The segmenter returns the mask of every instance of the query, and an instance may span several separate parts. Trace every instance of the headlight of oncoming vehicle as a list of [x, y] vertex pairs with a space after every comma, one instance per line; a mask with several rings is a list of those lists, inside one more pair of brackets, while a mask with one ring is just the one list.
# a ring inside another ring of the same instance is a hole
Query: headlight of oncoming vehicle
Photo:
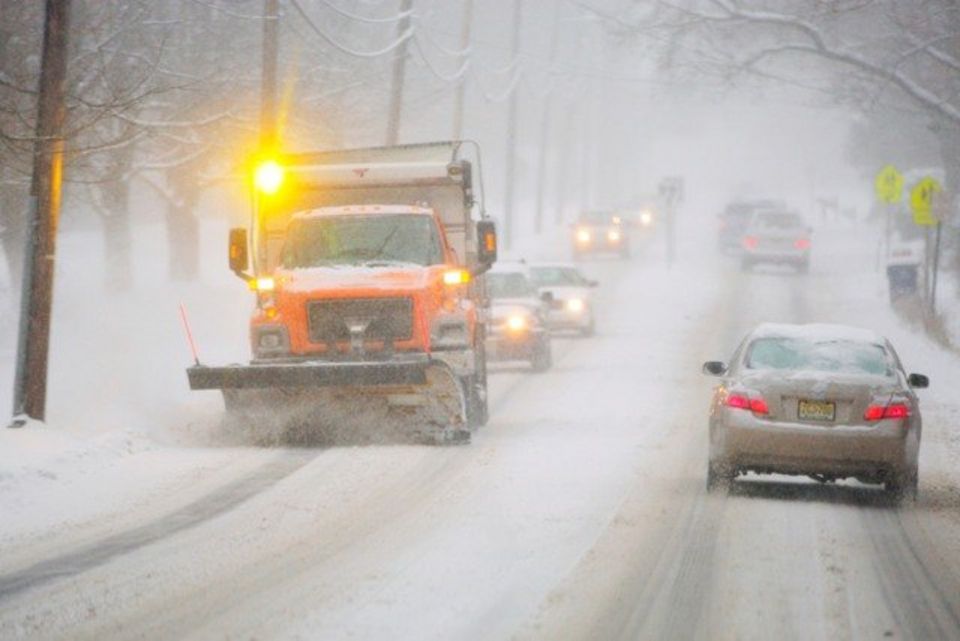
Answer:
[[610, 242], [618, 242], [621, 238], [621, 232], [617, 229], [610, 229], [607, 233], [607, 237]]
[[582, 312], [585, 308], [585, 304], [583, 300], [578, 298], [573, 298], [567, 300], [565, 304], [566, 309], [571, 312], [578, 313]]
[[582, 243], [586, 243], [591, 241], [592, 236], [589, 230], [584, 228], [582, 228], [577, 231], [576, 236], [577, 241]]
[[649, 226], [653, 221], [653, 214], [649, 211], [645, 210], [640, 213], [640, 221], [643, 226]]
[[529, 316], [530, 315], [517, 313], [518, 314], [511, 314], [507, 320], [507, 328], [512, 332], [521, 332], [527, 330], [531, 325], [531, 320]]

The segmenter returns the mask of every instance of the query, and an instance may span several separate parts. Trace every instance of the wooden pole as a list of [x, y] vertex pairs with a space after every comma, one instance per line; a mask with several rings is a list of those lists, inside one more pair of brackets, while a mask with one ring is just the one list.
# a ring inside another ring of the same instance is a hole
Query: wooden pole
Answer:
[[44, 31], [34, 154], [27, 251], [21, 300], [21, 315], [14, 397], [14, 420], [9, 427], [23, 427], [27, 418], [43, 421], [45, 417], [53, 286], [57, 229], [62, 199], [62, 181], [64, 154], [63, 128], [66, 116], [65, 95], [69, 23], [71, 0], [46, 0]]

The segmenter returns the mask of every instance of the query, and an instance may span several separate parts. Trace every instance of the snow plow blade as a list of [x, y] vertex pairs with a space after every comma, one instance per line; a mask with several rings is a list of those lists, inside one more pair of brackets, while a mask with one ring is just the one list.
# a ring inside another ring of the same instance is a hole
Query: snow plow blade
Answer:
[[318, 387], [352, 385], [364, 386], [383, 385], [426, 385], [426, 370], [430, 365], [429, 357], [405, 361], [332, 363], [328, 362], [260, 363], [219, 367], [193, 366], [187, 370], [191, 390], [242, 389], [264, 389], [280, 387]]
[[230, 429], [240, 428], [257, 442], [314, 441], [354, 444], [412, 439], [432, 443], [469, 443], [470, 434], [465, 421], [466, 403], [464, 390], [460, 380], [446, 363], [424, 357], [367, 362], [322, 362], [318, 361], [266, 363], [220, 367], [193, 366], [187, 369], [191, 390], [222, 390]]

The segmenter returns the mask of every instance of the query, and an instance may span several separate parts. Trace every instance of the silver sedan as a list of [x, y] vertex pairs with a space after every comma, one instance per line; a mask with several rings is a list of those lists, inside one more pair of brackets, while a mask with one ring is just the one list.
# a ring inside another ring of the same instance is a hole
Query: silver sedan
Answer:
[[888, 340], [870, 331], [838, 325], [787, 325], [761, 324], [740, 343], [729, 364], [712, 360], [703, 365], [703, 372], [723, 379], [714, 391], [709, 418], [710, 447], [707, 482], [708, 490], [728, 484], [740, 473], [805, 475], [822, 482], [852, 477], [866, 483], [881, 483], [894, 498], [916, 497], [921, 423], [920, 407], [914, 389], [928, 387], [928, 378], [920, 374], [906, 374], [896, 353]]

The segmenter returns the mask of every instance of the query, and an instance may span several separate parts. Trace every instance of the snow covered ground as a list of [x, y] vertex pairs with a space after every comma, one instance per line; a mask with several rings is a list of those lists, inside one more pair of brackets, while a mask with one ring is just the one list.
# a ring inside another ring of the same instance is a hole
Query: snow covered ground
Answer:
[[[714, 252], [711, 220], [689, 207], [676, 264], [668, 270], [659, 237], [632, 261], [592, 260], [585, 268], [601, 282], [597, 337], [556, 341], [554, 369], [540, 376], [503, 366], [492, 377], [492, 419], [467, 448], [399, 446], [259, 449], [232, 442], [218, 432], [219, 398], [187, 393], [182, 370], [189, 360], [176, 317], [176, 302], [187, 301], [204, 358], [212, 362], [244, 358], [246, 292], [205, 266], [203, 282], [182, 288], [146, 287], [118, 299], [106, 321], [64, 277], [56, 342], [70, 359], [56, 362], [50, 425], [0, 431], [0, 638], [225, 638], [424, 639], [727, 638], [957, 638], [960, 634], [960, 473], [953, 464], [960, 452], [960, 402], [954, 393], [960, 361], [893, 314], [867, 238], [874, 230], [844, 227], [817, 230], [812, 273], [806, 277], [773, 268], [742, 275], [734, 262]], [[890, 337], [909, 369], [931, 375], [932, 387], [921, 394], [925, 420], [919, 503], [898, 509], [885, 503], [876, 489], [847, 482], [829, 487], [787, 478], [749, 479], [727, 496], [704, 493], [706, 408], [711, 382], [700, 375], [701, 361], [727, 357], [743, 333], [758, 321], [855, 323]], [[516, 255], [551, 257], [567, 251], [561, 230], [553, 239], [519, 242]], [[106, 384], [96, 373], [117, 368]]]

